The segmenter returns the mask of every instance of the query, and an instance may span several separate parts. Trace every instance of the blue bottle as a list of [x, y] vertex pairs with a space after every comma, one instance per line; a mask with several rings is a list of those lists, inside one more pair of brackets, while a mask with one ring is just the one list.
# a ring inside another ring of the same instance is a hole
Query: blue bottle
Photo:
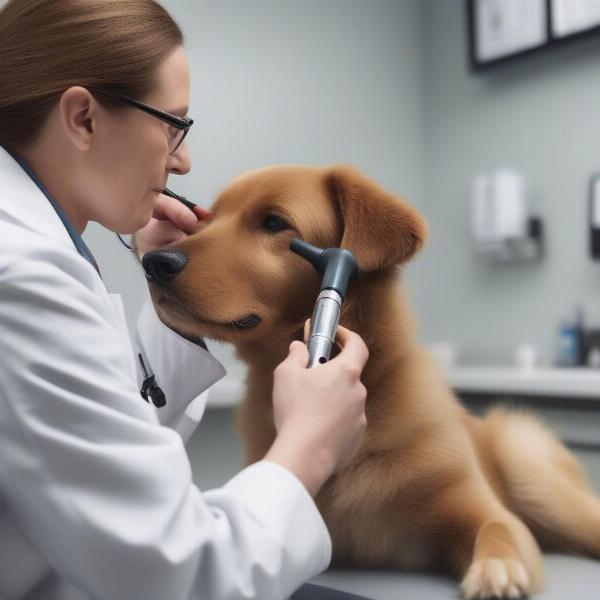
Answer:
[[558, 344], [558, 365], [562, 367], [574, 367], [582, 364], [583, 334], [583, 314], [581, 309], [577, 307], [573, 316], [565, 318], [561, 321]]

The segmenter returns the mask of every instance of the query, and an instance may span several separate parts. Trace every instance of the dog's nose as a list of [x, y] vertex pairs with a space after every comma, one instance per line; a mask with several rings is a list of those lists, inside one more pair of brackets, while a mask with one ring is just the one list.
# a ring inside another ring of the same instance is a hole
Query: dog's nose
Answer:
[[142, 263], [147, 279], [153, 280], [163, 284], [169, 282], [183, 270], [186, 264], [188, 259], [186, 254], [180, 251], [164, 249], [149, 252], [145, 254], [142, 259]]

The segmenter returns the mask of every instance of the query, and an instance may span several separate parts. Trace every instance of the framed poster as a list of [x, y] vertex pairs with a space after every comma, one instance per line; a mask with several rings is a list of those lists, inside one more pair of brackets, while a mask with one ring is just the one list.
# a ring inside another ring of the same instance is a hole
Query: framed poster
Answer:
[[600, 26], [600, 0], [550, 0], [551, 6], [551, 33], [553, 37], [560, 38], [592, 29], [596, 27]]
[[472, 55], [476, 65], [483, 65], [509, 56], [513, 56], [544, 45], [548, 40], [548, 32], [547, 25], [548, 17], [546, 0], [470, 0]]
[[473, 70], [477, 71], [549, 48], [559, 46], [581, 38], [600, 34], [600, 0], [467, 0], [470, 63]]

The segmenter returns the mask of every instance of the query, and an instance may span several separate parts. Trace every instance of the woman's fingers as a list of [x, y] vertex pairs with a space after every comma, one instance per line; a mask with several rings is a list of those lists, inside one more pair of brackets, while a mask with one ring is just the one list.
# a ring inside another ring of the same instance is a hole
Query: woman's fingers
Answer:
[[[369, 355], [368, 348], [360, 336], [354, 332], [338, 324], [335, 341], [338, 346], [344, 354], [344, 360], [355, 363], [362, 371], [368, 359]], [[310, 331], [311, 319], [306, 319], [304, 326], [304, 343], [307, 344]]]
[[210, 219], [211, 213], [199, 206], [195, 206], [193, 211], [176, 199], [160, 193], [156, 201], [153, 214], [154, 218], [161, 220], [168, 220], [177, 228], [188, 234], [195, 233], [204, 226], [206, 221]]
[[212, 218], [212, 213], [206, 209], [198, 205], [196, 205], [193, 209], [194, 212], [199, 219], [199, 220], [206, 221], [210, 221]]
[[342, 356], [345, 360], [355, 364], [362, 370], [367, 362], [369, 355], [368, 348], [360, 336], [354, 332], [342, 326], [338, 326], [336, 337], [336, 341], [340, 344], [342, 349], [339, 355], [332, 360], [337, 360]]

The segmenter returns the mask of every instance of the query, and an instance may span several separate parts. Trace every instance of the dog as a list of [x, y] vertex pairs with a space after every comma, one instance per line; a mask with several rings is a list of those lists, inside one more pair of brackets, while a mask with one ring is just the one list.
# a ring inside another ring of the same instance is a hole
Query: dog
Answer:
[[575, 456], [531, 413], [494, 407], [482, 419], [470, 414], [457, 400], [435, 360], [416, 342], [415, 321], [403, 291], [400, 266], [410, 260], [425, 243], [428, 228], [422, 215], [406, 201], [393, 195], [351, 165], [326, 166], [280, 165], [243, 173], [221, 192], [211, 209], [213, 220], [199, 232], [143, 258], [157, 314], [165, 324], [193, 342], [202, 337], [232, 343], [239, 358], [248, 364], [247, 391], [237, 415], [237, 427], [244, 443], [246, 464], [261, 460], [275, 439], [271, 398], [274, 368], [287, 356], [290, 341], [303, 338], [304, 323], [312, 314], [321, 279], [309, 262], [289, 250], [290, 241], [297, 236], [318, 247], [344, 247], [353, 251], [362, 274], [351, 283], [339, 322], [363, 338], [371, 354], [360, 379], [367, 389], [366, 412], [368, 423], [361, 443], [350, 464], [331, 478], [315, 499], [333, 539], [333, 564], [418, 570], [442, 569], [458, 578], [464, 598], [518, 598], [540, 590], [543, 580], [541, 549], [600, 556], [600, 502]]

